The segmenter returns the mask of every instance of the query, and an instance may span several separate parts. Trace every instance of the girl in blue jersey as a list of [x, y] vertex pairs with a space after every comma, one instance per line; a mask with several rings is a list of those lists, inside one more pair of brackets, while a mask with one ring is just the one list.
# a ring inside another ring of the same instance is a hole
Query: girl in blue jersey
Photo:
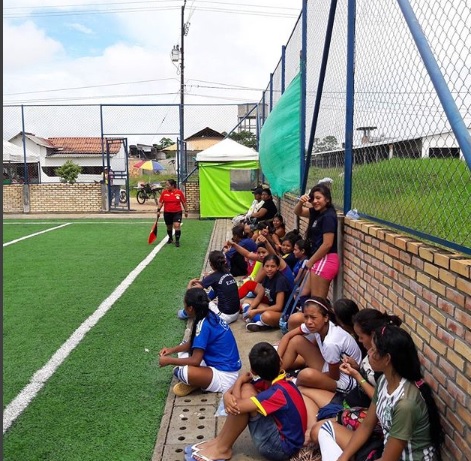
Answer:
[[[210, 310], [207, 293], [201, 288], [189, 288], [186, 293], [184, 299], [185, 310], [189, 317], [193, 319], [192, 329], [189, 341], [170, 348], [164, 347], [159, 354], [159, 366], [175, 365], [174, 374], [179, 381], [172, 389], [176, 396], [185, 396], [199, 388], [209, 392], [224, 392], [232, 386], [237, 379], [241, 364], [237, 343], [231, 330], [225, 321], [219, 316]], [[171, 356], [178, 353], [177, 357]]]

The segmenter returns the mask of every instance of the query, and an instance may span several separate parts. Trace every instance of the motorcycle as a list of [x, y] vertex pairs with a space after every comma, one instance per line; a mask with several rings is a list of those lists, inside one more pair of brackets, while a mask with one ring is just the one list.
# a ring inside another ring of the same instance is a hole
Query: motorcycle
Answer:
[[161, 184], [156, 184], [144, 183], [146, 184], [141, 184], [136, 188], [137, 192], [136, 199], [139, 204], [144, 204], [146, 200], [153, 198], [155, 202], [157, 201], [159, 193], [162, 189]]

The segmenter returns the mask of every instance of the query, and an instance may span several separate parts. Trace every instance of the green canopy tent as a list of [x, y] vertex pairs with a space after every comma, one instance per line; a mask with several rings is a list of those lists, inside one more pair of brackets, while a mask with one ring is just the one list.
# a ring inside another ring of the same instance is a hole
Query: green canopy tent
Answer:
[[247, 211], [253, 200], [253, 195], [251, 189], [257, 186], [259, 177], [259, 170], [258, 153], [253, 149], [227, 138], [198, 153], [196, 157], [199, 171], [200, 201], [200, 218], [230, 218]]

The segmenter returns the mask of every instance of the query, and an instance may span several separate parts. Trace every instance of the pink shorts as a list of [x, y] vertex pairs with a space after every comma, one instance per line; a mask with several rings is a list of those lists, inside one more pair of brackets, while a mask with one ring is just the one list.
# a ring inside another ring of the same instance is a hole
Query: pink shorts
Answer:
[[334, 279], [338, 273], [339, 267], [339, 259], [337, 253], [329, 253], [321, 259], [315, 263], [311, 269], [311, 273], [315, 274], [325, 279], [330, 281]]

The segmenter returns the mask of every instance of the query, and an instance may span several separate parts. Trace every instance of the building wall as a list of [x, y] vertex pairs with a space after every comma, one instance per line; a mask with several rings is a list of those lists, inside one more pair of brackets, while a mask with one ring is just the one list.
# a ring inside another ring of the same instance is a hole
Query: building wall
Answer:
[[[411, 334], [420, 353], [425, 379], [432, 388], [441, 414], [446, 436], [444, 460], [462, 461], [471, 459], [471, 383], [471, 257], [463, 254], [449, 252], [365, 220], [351, 220], [339, 214], [343, 236], [340, 240], [343, 247], [341, 253], [342, 267], [336, 282], [339, 295], [331, 298], [343, 297], [351, 298], [362, 308], [371, 307], [397, 314], [403, 321], [403, 327]], [[297, 227], [293, 210], [296, 200], [292, 197], [281, 200], [280, 210], [287, 223], [287, 231]], [[302, 219], [299, 226], [303, 236], [306, 228], [306, 220]]]
[[[53, 213], [57, 212], [66, 213], [78, 213], [82, 212], [93, 213], [97, 213], [105, 211], [106, 205], [105, 191], [102, 191], [102, 185], [93, 183], [78, 183], [72, 184], [55, 183], [53, 184], [33, 184], [29, 186], [29, 210], [25, 209], [23, 201], [24, 186], [19, 184], [3, 185], [3, 213]], [[194, 182], [188, 182], [185, 187], [189, 207], [189, 211], [195, 213], [199, 212], [199, 184]]]

